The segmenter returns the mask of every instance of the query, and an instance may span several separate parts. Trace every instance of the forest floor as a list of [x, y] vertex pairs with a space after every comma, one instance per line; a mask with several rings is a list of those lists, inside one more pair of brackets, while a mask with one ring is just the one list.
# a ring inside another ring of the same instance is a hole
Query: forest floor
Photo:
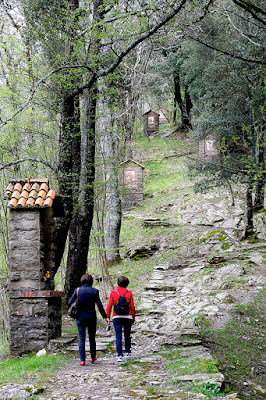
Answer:
[[[231, 193], [223, 188], [214, 189], [205, 194], [193, 192], [192, 182], [187, 177], [187, 154], [196, 156], [197, 150], [191, 141], [181, 136], [166, 138], [140, 138], [135, 145], [134, 158], [145, 165], [144, 189], [145, 197], [141, 204], [123, 212], [121, 236], [121, 262], [109, 269], [113, 282], [120, 273], [128, 276], [135, 300], [137, 316], [132, 335], [132, 359], [119, 364], [116, 360], [114, 331], [107, 332], [100, 318], [97, 334], [98, 360], [92, 365], [89, 361], [83, 368], [79, 365], [77, 340], [66, 346], [54, 343], [52, 350], [69, 354], [68, 362], [54, 374], [25, 374], [24, 385], [28, 385], [26, 392], [21, 384], [3, 385], [0, 389], [0, 399], [16, 399], [32, 398], [40, 400], [75, 400], [100, 399], [112, 400], [141, 399], [146, 400], [159, 399], [174, 400], [221, 399], [262, 400], [265, 396], [264, 364], [265, 328], [265, 270], [266, 248], [265, 212], [256, 213], [254, 220], [256, 232], [251, 240], [244, 240], [245, 218], [245, 193], [243, 185], [235, 184]], [[92, 253], [89, 261], [90, 269], [101, 292], [102, 301], [106, 305], [110, 287], [95, 265]], [[65, 318], [63, 337], [68, 338], [71, 332], [76, 334], [74, 323]], [[13, 397], [6, 397], [13, 387]], [[235, 198], [232, 206], [232, 193]]]

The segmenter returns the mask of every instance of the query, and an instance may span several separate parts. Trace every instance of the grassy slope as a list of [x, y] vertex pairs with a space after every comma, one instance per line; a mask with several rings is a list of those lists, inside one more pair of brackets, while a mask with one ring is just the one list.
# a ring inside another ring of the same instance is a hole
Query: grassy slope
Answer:
[[[145, 166], [144, 179], [144, 201], [139, 205], [131, 210], [123, 212], [122, 226], [120, 240], [122, 262], [110, 268], [110, 272], [114, 282], [116, 277], [122, 273], [128, 276], [131, 282], [131, 286], [138, 295], [142, 290], [147, 278], [151, 272], [155, 263], [171, 262], [177, 255], [176, 244], [183, 236], [186, 229], [185, 227], [167, 227], [163, 229], [164, 240], [168, 243], [173, 243], [174, 250], [169, 249], [159, 250], [151, 259], [146, 259], [131, 260], [125, 257], [126, 253], [133, 249], [142, 247], [156, 245], [162, 239], [161, 235], [162, 231], [161, 227], [155, 227], [151, 229], [144, 226], [143, 221], [144, 218], [155, 218], [157, 217], [164, 218], [160, 208], [179, 201], [183, 201], [184, 195], [188, 196], [192, 194], [192, 184], [186, 177], [185, 159], [175, 154], [181, 155], [194, 150], [194, 145], [188, 141], [175, 139], [164, 139], [159, 137], [155, 137], [151, 139], [145, 138], [139, 138], [135, 145], [134, 158]], [[173, 223], [176, 218], [175, 211], [172, 211], [169, 217]], [[97, 273], [96, 268], [93, 272]]]
[[35, 385], [38, 385], [42, 375], [47, 376], [52, 375], [55, 370], [63, 365], [66, 361], [67, 357], [61, 354], [48, 354], [42, 357], [38, 357], [34, 354], [30, 354], [23, 357], [11, 358], [7, 358], [0, 363], [0, 384], [8, 382], [20, 383], [31, 382], [33, 381]]

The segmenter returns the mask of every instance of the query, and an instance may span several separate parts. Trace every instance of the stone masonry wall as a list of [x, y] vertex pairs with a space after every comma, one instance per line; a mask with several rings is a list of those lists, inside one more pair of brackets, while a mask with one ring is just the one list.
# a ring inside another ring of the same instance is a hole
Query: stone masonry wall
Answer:
[[13, 298], [10, 301], [10, 333], [9, 346], [11, 354], [21, 354], [39, 350], [47, 346], [48, 342], [48, 329], [47, 325], [48, 317], [48, 299], [40, 298], [27, 299]]
[[[46, 297], [24, 297], [20, 298], [16, 297], [11, 297], [9, 302], [10, 318], [10, 340], [9, 342], [11, 354], [23, 354], [28, 352], [37, 351], [48, 346], [49, 340], [61, 336], [61, 296], [55, 297]], [[52, 292], [44, 293], [44, 295], [50, 296]], [[16, 292], [12, 292], [12, 296], [15, 296]], [[35, 292], [28, 292], [31, 296]], [[37, 296], [41, 296], [42, 295], [37, 292]], [[53, 292], [59, 294], [61, 292]]]
[[41, 280], [40, 253], [40, 230], [39, 211], [29, 211], [25, 212], [18, 210], [14, 211], [10, 210], [9, 235], [9, 269], [10, 289], [39, 289]]

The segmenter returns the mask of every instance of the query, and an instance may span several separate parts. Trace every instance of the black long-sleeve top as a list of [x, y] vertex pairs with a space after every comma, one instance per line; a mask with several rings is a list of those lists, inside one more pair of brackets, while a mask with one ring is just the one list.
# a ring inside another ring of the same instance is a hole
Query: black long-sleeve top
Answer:
[[[78, 297], [79, 307], [78, 318], [96, 318], [96, 313], [95, 304], [97, 304], [97, 306], [103, 318], [106, 319], [107, 315], [105, 311], [99, 296], [99, 291], [96, 289], [90, 286], [82, 286], [79, 288]], [[76, 297], [77, 289], [77, 287], [69, 300], [67, 305], [71, 305], [74, 301]]]

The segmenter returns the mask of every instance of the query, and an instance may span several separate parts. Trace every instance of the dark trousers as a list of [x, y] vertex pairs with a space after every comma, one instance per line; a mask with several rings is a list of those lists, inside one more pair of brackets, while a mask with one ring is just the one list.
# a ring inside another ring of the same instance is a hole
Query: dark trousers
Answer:
[[132, 319], [122, 318], [114, 318], [113, 320], [113, 324], [115, 329], [116, 337], [116, 345], [117, 353], [118, 357], [123, 355], [122, 344], [122, 333], [124, 329], [125, 350], [126, 354], [131, 352], [131, 333]]
[[95, 339], [96, 333], [96, 319], [94, 318], [80, 318], [78, 319], [77, 320], [77, 325], [79, 337], [79, 349], [80, 359], [81, 361], [85, 361], [86, 357], [85, 347], [86, 333], [86, 329], [87, 327], [88, 331], [90, 347], [91, 358], [95, 360], [96, 354], [96, 343]]

